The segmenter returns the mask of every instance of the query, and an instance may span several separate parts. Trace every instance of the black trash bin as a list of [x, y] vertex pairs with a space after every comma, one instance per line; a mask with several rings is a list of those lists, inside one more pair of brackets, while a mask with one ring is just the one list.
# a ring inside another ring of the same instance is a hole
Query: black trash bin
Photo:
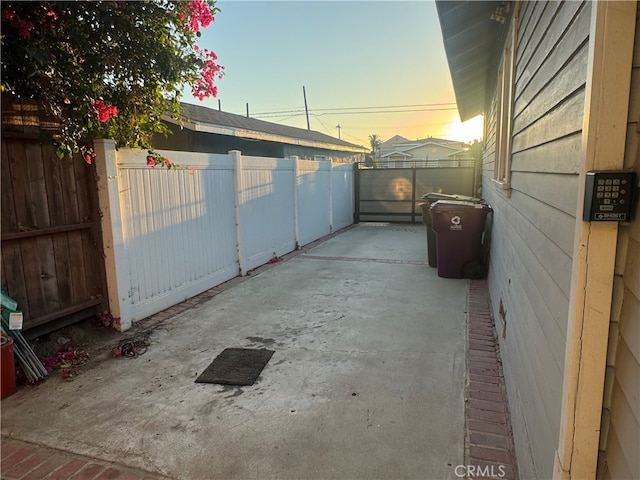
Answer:
[[430, 209], [432, 228], [436, 236], [436, 243], [438, 276], [445, 278], [464, 278], [466, 269], [473, 273], [468, 276], [479, 277], [478, 270], [483, 270], [483, 248], [482, 244], [486, 218], [493, 208], [483, 202], [472, 202], [449, 200], [439, 200], [432, 205]]
[[430, 267], [437, 267], [437, 258], [436, 235], [432, 228], [431, 222], [431, 218], [429, 210], [432, 204], [439, 200], [451, 200], [464, 201], [476, 203], [484, 202], [485, 200], [468, 196], [430, 192], [422, 196], [422, 202], [418, 204], [422, 210], [422, 220], [426, 227], [427, 243], [427, 253], [428, 263]]

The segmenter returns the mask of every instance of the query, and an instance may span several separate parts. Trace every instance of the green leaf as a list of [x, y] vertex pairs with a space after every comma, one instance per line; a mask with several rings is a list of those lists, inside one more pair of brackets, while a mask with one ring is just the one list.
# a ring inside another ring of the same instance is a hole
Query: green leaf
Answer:
[[[56, 153], [59, 158], [78, 150], [78, 141], [105, 136], [114, 139], [119, 147], [149, 147], [154, 133], [168, 133], [161, 121], [162, 114], [177, 111], [182, 86], [193, 82], [199, 78], [198, 64], [194, 62], [196, 33], [184, 28], [184, 21], [178, 18], [178, 12], [183, 12], [187, 3], [176, 0], [145, 0], [133, 2], [36, 2], [2, 1], [2, 13], [11, 11], [16, 21], [35, 25], [33, 33], [27, 38], [4, 17], [2, 21], [2, 85], [17, 95], [35, 99], [62, 124], [56, 143]], [[98, 99], [118, 108], [118, 116], [105, 123], [99, 122], [91, 103]], [[206, 1], [213, 14], [217, 13], [214, 2]]]

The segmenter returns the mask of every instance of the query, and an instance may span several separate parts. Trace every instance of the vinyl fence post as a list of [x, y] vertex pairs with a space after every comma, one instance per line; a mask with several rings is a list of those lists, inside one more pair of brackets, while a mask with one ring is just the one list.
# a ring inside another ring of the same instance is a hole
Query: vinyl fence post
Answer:
[[240, 276], [246, 276], [244, 265], [242, 250], [241, 219], [242, 191], [243, 191], [242, 178], [242, 156], [240, 151], [236, 150], [233, 150], [228, 152], [234, 161], [234, 206], [236, 230], [236, 245], [239, 273]]
[[360, 192], [359, 162], [353, 162], [353, 177], [352, 181], [353, 187], [353, 197], [354, 207], [353, 209], [354, 213], [352, 222], [356, 224], [360, 222], [360, 198], [359, 200]]
[[329, 206], [328, 204], [329, 212], [329, 233], [331, 234], [335, 233], [333, 231], [333, 161], [329, 159]]
[[95, 160], [97, 172], [97, 180], [102, 234], [109, 309], [112, 316], [121, 320], [116, 324], [116, 328], [121, 331], [129, 329], [132, 325], [132, 319], [128, 307], [131, 288], [131, 280], [129, 276], [128, 261], [124, 241], [120, 203], [120, 183], [118, 173], [115, 144], [113, 140], [96, 139], [93, 143], [96, 155]]
[[300, 250], [299, 235], [299, 205], [298, 194], [300, 170], [300, 161], [298, 156], [292, 156], [291, 158], [294, 164], [294, 172], [293, 193], [294, 227], [294, 237], [295, 250]]

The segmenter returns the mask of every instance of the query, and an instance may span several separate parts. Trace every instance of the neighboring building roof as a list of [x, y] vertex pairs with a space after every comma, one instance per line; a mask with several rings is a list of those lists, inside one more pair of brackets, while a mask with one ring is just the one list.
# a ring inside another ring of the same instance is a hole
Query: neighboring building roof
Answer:
[[465, 142], [452, 140], [443, 139], [434, 137], [427, 137], [427, 138], [415, 140], [422, 144], [433, 143], [444, 146], [454, 146], [460, 148], [466, 147], [469, 145]]
[[[453, 153], [464, 151], [466, 151], [465, 147], [469, 147], [465, 142], [455, 141], [431, 137], [414, 141], [410, 141], [396, 135], [385, 143], [387, 147], [395, 149], [380, 156], [383, 157], [393, 154], [398, 154], [402, 152], [406, 152], [429, 145], [433, 145], [454, 151]], [[402, 141], [395, 142], [391, 141], [397, 138]]]
[[381, 143], [383, 144], [392, 143], [407, 142], [411, 142], [410, 140], [406, 138], [399, 135], [394, 135], [393, 137]]
[[411, 150], [429, 145], [433, 145], [447, 149], [457, 151], [461, 150], [457, 144], [459, 143], [457, 142], [456, 141], [456, 146], [444, 143], [431, 141], [430, 141], [418, 144], [414, 144], [409, 147], [405, 151]]
[[[220, 111], [203, 106], [181, 103], [181, 112], [180, 117], [184, 128], [195, 131], [225, 135], [249, 139], [256, 139], [296, 145], [343, 151], [363, 152], [364, 147], [347, 142], [316, 131], [287, 126]], [[175, 124], [180, 123], [173, 118], [166, 116], [165, 120]]]
[[382, 158], [395, 155], [400, 155], [406, 157], [410, 157], [414, 156], [405, 152], [399, 151], [393, 151], [382, 155], [381, 154], [381, 158]]
[[457, 155], [464, 155], [471, 156], [471, 153], [466, 149], [460, 149], [448, 154], [447, 156], [450, 157], [454, 157]]
[[487, 87], [492, 79], [498, 58], [495, 52], [502, 37], [512, 9], [512, 1], [464, 1], [436, 0], [436, 6], [439, 18], [448, 62], [460, 117], [463, 122], [484, 112]]

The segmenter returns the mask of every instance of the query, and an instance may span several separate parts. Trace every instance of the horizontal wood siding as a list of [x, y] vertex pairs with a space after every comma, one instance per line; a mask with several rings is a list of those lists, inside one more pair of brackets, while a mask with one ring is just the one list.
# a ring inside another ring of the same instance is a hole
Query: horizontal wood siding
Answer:
[[[640, 478], [640, 456], [638, 450], [638, 441], [640, 435], [640, 215], [637, 212], [635, 221], [631, 224], [622, 226], [619, 231], [619, 247], [617, 273], [621, 276], [621, 280], [615, 284], [617, 290], [622, 292], [619, 313], [614, 312], [612, 330], [615, 336], [610, 344], [608, 377], [611, 393], [605, 396], [603, 431], [605, 435], [601, 438], [599, 465], [599, 478], [623, 479], [630, 478]], [[640, 3], [638, 9], [631, 87], [631, 98], [629, 110], [625, 158], [625, 167], [640, 173]]]
[[[496, 98], [487, 107], [486, 130], [483, 172], [483, 195], [494, 208], [489, 284], [499, 337], [512, 416], [517, 455], [522, 478], [551, 478], [560, 425], [563, 372], [579, 174], [582, 165], [581, 136], [584, 109], [590, 6], [585, 2], [522, 2], [516, 55], [516, 77], [512, 141], [511, 188], [507, 193], [492, 181], [493, 176], [496, 135]], [[506, 313], [500, 315], [500, 304]]]

